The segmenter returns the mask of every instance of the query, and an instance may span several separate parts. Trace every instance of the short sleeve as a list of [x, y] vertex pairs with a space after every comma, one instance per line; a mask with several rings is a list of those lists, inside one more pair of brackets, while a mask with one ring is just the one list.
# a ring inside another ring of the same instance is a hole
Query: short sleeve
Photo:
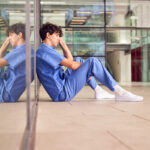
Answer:
[[23, 61], [21, 60], [25, 57], [23, 55], [25, 54], [20, 55], [20, 53], [13, 51], [10, 52], [2, 58], [5, 59], [8, 63], [10, 66], [15, 67]]
[[[65, 57], [58, 53], [57, 51], [53, 50], [51, 51], [43, 51], [42, 54], [42, 60], [43, 60], [52, 67], [55, 68], [59, 67], [58, 66]], [[40, 56], [41, 58], [41, 55]]]

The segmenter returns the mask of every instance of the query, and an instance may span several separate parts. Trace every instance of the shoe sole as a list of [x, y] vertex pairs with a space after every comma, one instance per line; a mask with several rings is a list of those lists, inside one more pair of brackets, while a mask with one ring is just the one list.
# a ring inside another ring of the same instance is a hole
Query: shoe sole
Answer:
[[140, 102], [144, 100], [142, 99], [138, 100], [134, 100], [124, 99], [115, 99], [115, 101], [122, 102]]

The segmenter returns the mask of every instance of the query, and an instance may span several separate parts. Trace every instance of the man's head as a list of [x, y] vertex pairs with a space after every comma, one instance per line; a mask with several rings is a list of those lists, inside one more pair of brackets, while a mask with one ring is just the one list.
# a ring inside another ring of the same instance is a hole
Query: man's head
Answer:
[[10, 41], [10, 45], [11, 43], [12, 47], [15, 47], [22, 43], [25, 39], [25, 24], [21, 23], [17, 23], [12, 25], [7, 29], [7, 36], [8, 34]]
[[41, 28], [40, 29], [39, 34], [40, 32], [40, 36], [43, 42], [46, 42], [51, 44], [51, 46], [56, 47], [59, 43], [60, 36], [61, 38], [63, 34], [62, 31], [61, 27], [54, 24], [48, 22], [48, 23], [43, 24]]

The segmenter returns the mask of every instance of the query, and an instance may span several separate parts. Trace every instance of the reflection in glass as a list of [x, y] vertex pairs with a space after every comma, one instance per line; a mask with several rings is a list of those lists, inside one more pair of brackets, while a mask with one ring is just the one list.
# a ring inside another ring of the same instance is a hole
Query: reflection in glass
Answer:
[[[26, 56], [25, 51], [26, 53], [25, 47], [26, 47], [25, 43], [20, 41], [22, 38], [23, 34], [22, 34], [24, 27], [20, 28], [20, 24], [16, 29], [12, 28], [8, 35], [13, 37], [9, 40], [9, 45], [5, 54], [4, 55], [4, 59], [8, 60], [8, 65], [2, 69], [3, 73], [3, 82], [2, 81], [2, 76], [1, 76], [0, 80], [0, 84], [1, 86], [4, 82], [3, 87], [0, 86], [0, 100], [2, 100], [5, 102], [20, 102], [11, 104], [9, 103], [0, 105], [3, 110], [1, 108], [1, 114], [0, 119], [4, 121], [1, 121], [0, 126], [2, 127], [0, 133], [4, 133], [2, 138], [0, 140], [2, 149], [19, 149], [25, 128], [26, 124], [26, 103], [22, 102], [26, 100], [26, 92], [24, 92], [26, 84], [25, 82], [26, 78], [26, 72], [25, 68]], [[25, 24], [26, 22], [26, 13], [25, 8], [26, 0], [20, 0], [22, 1], [14, 0], [0, 0], [0, 48], [4, 42], [7, 38], [6, 32], [9, 27], [17, 23], [20, 23]], [[13, 44], [14, 40], [20, 43], [20, 45], [17, 45]], [[12, 136], [14, 137], [10, 139], [11, 135]], [[13, 145], [11, 144], [6, 144], [9, 143], [13, 143]]]
[[[1, 66], [0, 75], [1, 80], [0, 85], [1, 83], [0, 90], [0, 101], [3, 102], [16, 102], [24, 91], [26, 86], [26, 68], [25, 70], [26, 54], [25, 35], [25, 24], [21, 23], [17, 23], [8, 27], [7, 32], [7, 36], [8, 36], [5, 41], [2, 45], [0, 49], [0, 68]], [[33, 80], [33, 49], [31, 53], [32, 61], [32, 69], [31, 80]], [[9, 44], [13, 47], [11, 51], [7, 53], [6, 52], [7, 48]]]
[[[7, 2], [2, 0], [0, 3], [0, 47], [5, 40], [7, 36], [6, 33], [7, 29], [12, 25], [18, 23], [25, 23], [26, 21], [25, 4], [26, 1], [19, 2], [17, 1], [11, 2], [13, 1], [7, 1]], [[24, 100], [26, 99], [26, 95], [24, 94], [20, 97], [20, 96], [23, 92], [25, 90], [25, 86], [23, 90], [19, 92], [17, 85], [16, 87], [15, 85], [11, 91], [13, 94], [14, 92], [13, 97], [16, 97], [17, 93], [18, 94], [17, 98], [14, 98], [13, 102], [14, 101], [18, 100], [19, 97], [21, 98], [19, 100]], [[5, 78], [8, 78], [15, 75], [18, 73], [14, 73], [14, 75], [13, 74], [8, 72], [7, 69], [7, 68], [11, 66], [6, 67], [4, 68], [5, 72]], [[22, 82], [18, 79], [19, 80], [14, 80], [14, 86], [17, 82], [19, 84], [20, 81], [20, 88], [21, 90], [21, 86], [25, 85], [25, 74], [24, 75], [24, 80], [22, 80]], [[15, 50], [12, 50], [14, 46], [14, 45], [9, 44], [7, 51], [8, 55], [12, 55], [10, 54]], [[31, 39], [33, 45], [33, 36], [31, 33]], [[25, 55], [26, 54], [22, 53], [22, 61], [23, 59]], [[19, 35], [19, 32], [20, 30], [18, 30], [16, 34], [18, 37]], [[18, 57], [14, 57], [16, 61], [18, 60], [20, 60], [16, 58]], [[21, 63], [24, 63], [24, 68], [25, 66], [25, 60]], [[9, 100], [7, 101], [11, 100], [10, 95], [8, 97]], [[6, 89], [8, 91], [10, 87]], [[33, 24], [33, 19], [32, 20], [32, 26]], [[19, 78], [19, 75], [16, 76]], [[11, 68], [12, 70], [15, 68]], [[18, 38], [19, 41], [19, 36]], [[33, 13], [32, 16], [33, 17]], [[17, 28], [19, 29], [19, 27]], [[23, 71], [25, 72], [25, 70]], [[13, 34], [13, 31], [12, 32]], [[33, 51], [32, 52], [33, 54]], [[33, 79], [33, 76], [32, 77]], [[18, 93], [17, 92], [18, 90]], [[6, 95], [5, 96], [6, 98]], [[33, 96], [32, 97], [33, 99]]]

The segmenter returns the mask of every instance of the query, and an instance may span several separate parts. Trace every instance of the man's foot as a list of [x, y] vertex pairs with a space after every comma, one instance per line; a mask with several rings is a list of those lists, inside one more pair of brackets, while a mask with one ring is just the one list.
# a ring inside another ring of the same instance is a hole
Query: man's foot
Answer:
[[115, 99], [116, 101], [125, 102], [138, 102], [143, 100], [143, 97], [142, 96], [138, 96], [126, 91], [120, 94], [118, 93], [115, 94]]
[[102, 88], [98, 93], [96, 90], [95, 95], [95, 99], [99, 100], [103, 100], [102, 99], [104, 100], [105, 99], [114, 99], [115, 97], [115, 95], [110, 94], [104, 90]]
[[142, 96], [138, 96], [134, 94], [133, 94], [130, 92], [129, 92], [118, 85], [117, 85], [114, 87], [116, 95], [115, 93], [115, 100], [118, 101], [122, 102], [120, 101], [124, 102], [122, 101], [126, 102], [124, 101], [129, 102], [138, 102], [143, 100], [143, 97]]

